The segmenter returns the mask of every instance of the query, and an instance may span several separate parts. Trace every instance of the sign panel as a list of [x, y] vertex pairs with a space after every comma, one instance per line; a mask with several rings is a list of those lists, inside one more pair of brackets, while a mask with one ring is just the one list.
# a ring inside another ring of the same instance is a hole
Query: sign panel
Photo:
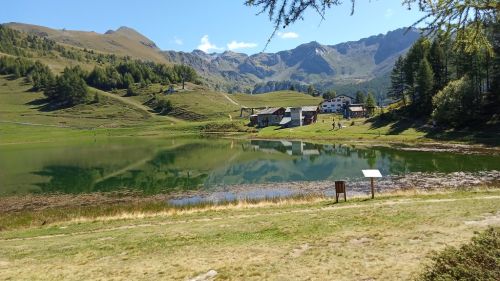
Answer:
[[382, 175], [378, 169], [370, 169], [366, 170], [362, 170], [364, 177], [371, 178], [381, 178], [382, 176]]

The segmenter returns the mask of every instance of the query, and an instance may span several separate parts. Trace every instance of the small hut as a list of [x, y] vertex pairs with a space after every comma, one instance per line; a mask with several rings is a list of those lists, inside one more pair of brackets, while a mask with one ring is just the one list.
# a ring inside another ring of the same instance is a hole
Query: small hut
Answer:
[[281, 107], [273, 107], [275, 108], [271, 108], [265, 109], [257, 113], [257, 123], [259, 127], [264, 127], [278, 125], [280, 124], [280, 122], [285, 114], [285, 108]]

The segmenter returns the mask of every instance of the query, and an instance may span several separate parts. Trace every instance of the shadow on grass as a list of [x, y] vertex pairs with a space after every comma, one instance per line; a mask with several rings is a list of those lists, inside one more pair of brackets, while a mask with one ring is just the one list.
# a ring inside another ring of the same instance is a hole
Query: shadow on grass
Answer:
[[50, 102], [50, 100], [46, 98], [39, 98], [41, 99], [36, 99], [26, 103], [24, 104], [34, 106], [33, 108], [42, 112], [50, 112], [62, 109], [64, 109], [72, 107], [72, 105]]
[[438, 130], [430, 132], [425, 137], [438, 140], [451, 141], [458, 140], [468, 142], [474, 144], [480, 144], [493, 147], [500, 146], [500, 130], [497, 128], [481, 128], [481, 131], [475, 130], [473, 131], [470, 129], [458, 131], [454, 130], [448, 131], [442, 130]]
[[459, 130], [455, 129], [449, 129], [437, 127], [435, 128], [428, 124], [426, 120], [419, 119], [413, 120], [406, 117], [398, 117], [401, 119], [393, 120], [396, 118], [385, 118], [380, 116], [376, 116], [367, 120], [366, 123], [371, 124], [369, 129], [377, 129], [389, 126], [388, 134], [393, 135], [400, 134], [409, 129], [414, 129], [418, 132], [425, 133], [424, 137], [435, 140], [442, 141], [457, 141], [466, 142], [472, 144], [480, 144], [488, 146], [500, 146], [500, 124], [490, 125], [483, 125], [475, 127], [464, 127]]
[[4, 78], [9, 81], [13, 81], [18, 79], [21, 77], [15, 77], [17, 76], [11, 74], [4, 77]]
[[395, 121], [390, 118], [384, 118], [378, 116], [370, 118], [365, 123], [371, 123], [370, 129], [378, 129], [384, 127], [389, 126], [388, 134], [394, 135], [403, 133], [405, 131], [411, 128], [415, 129], [419, 132], [423, 132], [428, 134], [432, 129], [432, 127], [426, 125], [425, 121], [417, 119], [418, 120], [414, 120], [407, 118], [403, 117], [400, 119]]

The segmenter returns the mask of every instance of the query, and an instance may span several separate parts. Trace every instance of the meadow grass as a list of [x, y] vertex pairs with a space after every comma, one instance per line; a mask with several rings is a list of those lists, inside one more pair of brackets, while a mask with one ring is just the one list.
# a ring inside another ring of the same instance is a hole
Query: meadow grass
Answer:
[[[409, 128], [397, 133], [393, 133], [392, 123], [378, 127], [374, 127], [372, 123], [368, 122], [365, 118], [347, 120], [336, 114], [320, 114], [316, 123], [306, 126], [290, 128], [282, 128], [275, 126], [267, 127], [262, 129], [254, 136], [258, 138], [284, 138], [293, 139], [316, 140], [339, 140], [362, 141], [368, 141], [385, 142], [389, 141], [398, 142], [409, 142], [430, 141], [431, 139], [426, 137], [426, 132], [419, 131], [414, 128]], [[333, 121], [336, 124], [341, 123], [344, 127], [340, 129], [336, 125], [333, 129]]]
[[[227, 94], [208, 91], [197, 85], [189, 84], [190, 89], [166, 96], [173, 103], [174, 107], [184, 109], [176, 117], [187, 118], [188, 122], [167, 116], [159, 116], [143, 104], [148, 96], [144, 94], [139, 96], [125, 97], [123, 91], [114, 94], [91, 89], [91, 94], [97, 93], [100, 97], [99, 103], [88, 103], [65, 109], [51, 110], [45, 109], [46, 105], [41, 92], [30, 92], [31, 85], [24, 83], [22, 79], [10, 80], [3, 75], [0, 79], [0, 144], [53, 141], [64, 139], [106, 136], [138, 136], [171, 137], [189, 135], [200, 135], [211, 133], [230, 135], [237, 133], [249, 138], [276, 139], [296, 139], [316, 141], [348, 141], [385, 143], [392, 142], [396, 143], [449, 142], [475, 143], [483, 137], [485, 143], [498, 142], [496, 136], [449, 133], [431, 134], [427, 131], [393, 122], [379, 124], [363, 119], [344, 120], [338, 115], [320, 114], [316, 123], [311, 125], [292, 128], [269, 127], [257, 130], [247, 126], [248, 121], [247, 117], [239, 117], [240, 106], [293, 106], [318, 103], [320, 99], [303, 94], [285, 91], [257, 95]], [[332, 129], [333, 117], [338, 125], [339, 120], [346, 128]], [[150, 85], [151, 89], [158, 90], [158, 85]], [[189, 120], [195, 115], [197, 121]]]
[[251, 202], [243, 204], [228, 204], [221, 206], [205, 206], [168, 212], [153, 208], [151, 212], [125, 211], [114, 216], [78, 217], [56, 223], [24, 229], [0, 231], [0, 278], [4, 280], [58, 279], [73, 280], [90, 279], [113, 280], [123, 279], [146, 280], [158, 279], [173, 280], [185, 280], [212, 270], [217, 271], [217, 280], [323, 280], [327, 279], [344, 280], [406, 280], [417, 275], [428, 261], [431, 250], [440, 250], [446, 245], [459, 245], [470, 239], [474, 232], [499, 222], [500, 192], [496, 190], [474, 192], [450, 192], [431, 194], [384, 196], [372, 201], [360, 198], [336, 204], [331, 199], [321, 198], [316, 200], [302, 199], [277, 202]]

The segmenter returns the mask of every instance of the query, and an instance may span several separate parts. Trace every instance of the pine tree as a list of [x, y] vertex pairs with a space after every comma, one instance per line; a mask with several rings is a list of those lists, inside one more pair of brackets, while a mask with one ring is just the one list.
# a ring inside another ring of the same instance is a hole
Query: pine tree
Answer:
[[358, 91], [356, 92], [355, 103], [360, 104], [364, 104], [366, 100], [365, 94], [361, 91]]
[[492, 39], [495, 56], [493, 59], [492, 64], [493, 64], [491, 72], [491, 77], [490, 92], [492, 96], [491, 99], [493, 104], [493, 108], [499, 110], [500, 106], [500, 21], [493, 25], [493, 34]]
[[393, 69], [391, 73], [390, 80], [391, 78], [391, 83], [389, 91], [389, 97], [398, 100], [402, 100], [406, 107], [406, 101], [405, 94], [407, 87], [405, 77], [404, 66], [405, 62], [401, 55], [397, 60]]
[[307, 89], [307, 94], [312, 96], [314, 93], [314, 87], [313, 85], [309, 85]]
[[133, 76], [129, 73], [128, 72], [124, 74], [123, 79], [123, 86], [124, 88], [128, 88], [132, 86], [133, 86], [134, 82], [134, 80]]
[[434, 81], [432, 69], [428, 61], [425, 57], [421, 62], [418, 69], [417, 73], [416, 86], [416, 95], [417, 99], [413, 106], [416, 112], [420, 117], [424, 117], [429, 115], [432, 111], [432, 99], [434, 95], [433, 88], [434, 90]]
[[424, 38], [419, 38], [412, 46], [408, 52], [404, 64], [405, 80], [412, 102], [415, 102], [417, 99], [416, 86], [417, 72], [419, 68], [421, 61], [427, 56], [429, 47], [429, 41]]
[[323, 95], [323, 99], [326, 100], [330, 100], [335, 98], [336, 96], [336, 91], [334, 90], [330, 90], [326, 91]]
[[81, 70], [78, 66], [73, 68], [65, 68], [62, 74], [56, 78], [54, 83], [45, 89], [44, 93], [50, 100], [61, 104], [68, 105], [74, 105], [85, 102], [88, 98], [88, 90], [87, 85], [81, 76]]
[[446, 60], [444, 51], [439, 40], [440, 39], [435, 39], [432, 44], [429, 50], [428, 61], [430, 62], [434, 75], [434, 92], [438, 92], [440, 90], [445, 86], [447, 82], [446, 71], [447, 66], [446, 65]]
[[375, 98], [371, 92], [369, 92], [366, 99], [366, 108], [368, 109], [368, 113], [371, 115], [372, 115], [374, 110], [376, 106]]

